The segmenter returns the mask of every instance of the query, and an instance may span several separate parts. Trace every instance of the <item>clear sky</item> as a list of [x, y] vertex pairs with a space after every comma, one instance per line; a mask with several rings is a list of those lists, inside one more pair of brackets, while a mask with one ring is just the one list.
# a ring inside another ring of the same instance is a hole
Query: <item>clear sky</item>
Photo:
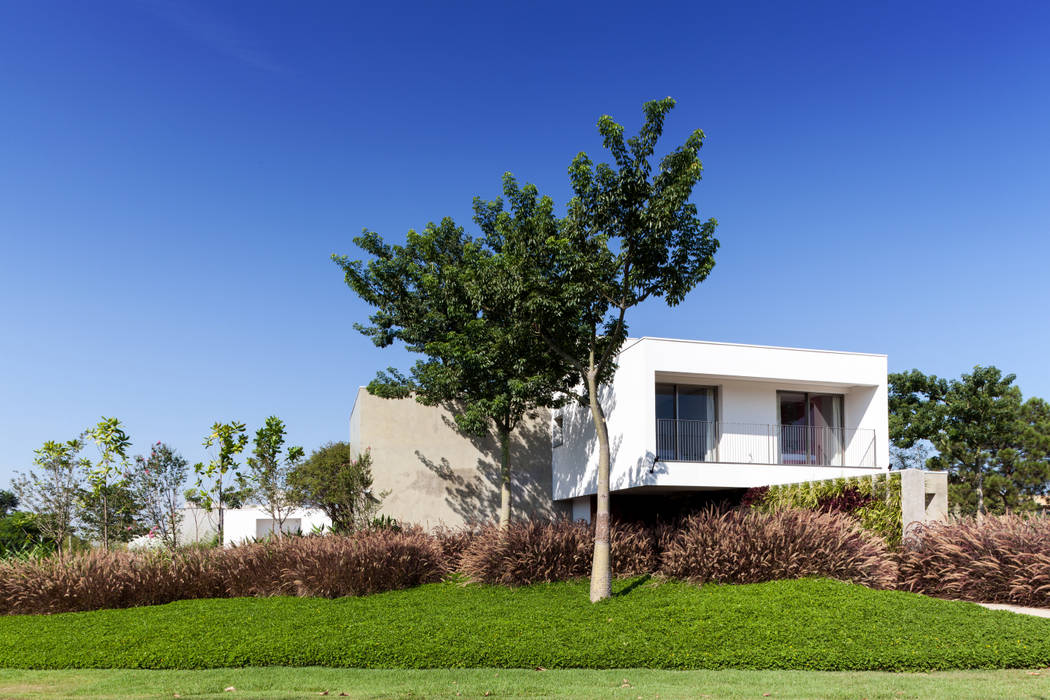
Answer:
[[0, 38], [0, 488], [46, 439], [68, 439], [104, 415], [123, 419], [138, 450], [159, 439], [175, 445], [193, 462], [205, 457], [199, 443], [214, 420], [241, 420], [253, 430], [273, 412], [288, 422], [292, 441], [310, 448], [345, 437], [355, 391], [382, 367], [408, 364], [403, 351], [376, 349], [351, 327], [369, 314], [343, 283], [330, 253], [355, 253], [351, 238], [366, 226], [394, 240], [448, 214], [468, 225], [473, 196], [495, 197], [507, 169], [565, 203], [568, 163], [580, 149], [604, 159], [594, 123], [605, 112], [635, 131], [644, 101], [671, 95], [679, 101], [664, 131], [668, 149], [703, 127], [705, 178], [694, 195], [703, 215], [718, 217], [721, 246], [712, 276], [677, 309], [650, 303], [630, 318], [631, 334], [888, 353], [890, 367], [957, 376], [979, 362], [1015, 372], [1024, 394], [1050, 398], [1050, 2], [609, 3], [419, 3], [151, 1], [5, 2]]

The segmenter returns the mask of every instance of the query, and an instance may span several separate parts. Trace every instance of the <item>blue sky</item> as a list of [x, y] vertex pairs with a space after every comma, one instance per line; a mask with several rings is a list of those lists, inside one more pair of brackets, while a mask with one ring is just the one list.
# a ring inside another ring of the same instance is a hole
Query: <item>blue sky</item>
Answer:
[[703, 127], [705, 178], [694, 195], [703, 215], [718, 217], [721, 245], [713, 275], [676, 309], [650, 302], [630, 318], [631, 334], [888, 353], [891, 371], [912, 368], [954, 377], [981, 362], [1016, 373], [1024, 394], [1050, 397], [1048, 301], [1050, 297], [1050, 3], [841, 3], [523, 4], [184, 2], [7, 3], [0, 36], [0, 488], [44, 440], [69, 438], [104, 415], [123, 419], [138, 450], [159, 439], [177, 446], [192, 462], [205, 457], [200, 442], [213, 420], [244, 420], [253, 431], [273, 412], [288, 422], [292, 440], [309, 448], [344, 437], [355, 391], [380, 368], [408, 363], [402, 351], [376, 349], [351, 327], [369, 312], [346, 288], [329, 254], [355, 252], [350, 239], [366, 226], [394, 239], [449, 214], [467, 225], [473, 196], [496, 197], [507, 169], [564, 203], [568, 193], [566, 166], [580, 149], [602, 158], [595, 122], [604, 112], [636, 130], [644, 101], [669, 95], [679, 100], [664, 133], [668, 149]]

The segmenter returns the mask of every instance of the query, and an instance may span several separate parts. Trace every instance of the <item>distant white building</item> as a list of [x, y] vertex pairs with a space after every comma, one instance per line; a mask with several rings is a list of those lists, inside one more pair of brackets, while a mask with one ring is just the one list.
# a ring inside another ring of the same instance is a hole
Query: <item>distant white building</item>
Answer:
[[[263, 508], [256, 506], [224, 510], [224, 545], [228, 546], [271, 536], [276, 530], [276, 522]], [[182, 510], [183, 518], [178, 537], [179, 544], [185, 545], [212, 541], [218, 530], [218, 513], [187, 505]], [[289, 518], [284, 521], [282, 531], [286, 533], [310, 534], [312, 531], [331, 528], [331, 520], [322, 511], [315, 509], [298, 509], [291, 512]], [[144, 536], [135, 539], [128, 545], [133, 548], [159, 546], [159, 539]]]

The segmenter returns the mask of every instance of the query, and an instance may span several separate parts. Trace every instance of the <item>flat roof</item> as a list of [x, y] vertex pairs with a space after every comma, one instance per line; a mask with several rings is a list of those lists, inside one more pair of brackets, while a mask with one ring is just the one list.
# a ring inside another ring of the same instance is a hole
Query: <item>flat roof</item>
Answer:
[[887, 354], [831, 350], [765, 345], [684, 339], [644, 336], [640, 338], [628, 338], [619, 352], [623, 352], [643, 341], [651, 341], [685, 343], [722, 346], [783, 350], [803, 352], [813, 352], [833, 354], [878, 357], [887, 358]]

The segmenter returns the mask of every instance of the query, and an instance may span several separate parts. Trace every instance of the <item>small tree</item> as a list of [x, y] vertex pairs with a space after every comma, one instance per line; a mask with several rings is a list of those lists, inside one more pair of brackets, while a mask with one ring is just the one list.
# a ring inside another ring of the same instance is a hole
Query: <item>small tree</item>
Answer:
[[[111, 517], [118, 513], [118, 509], [108, 502], [111, 495], [121, 498], [121, 507], [125, 508], [134, 506], [134, 501], [125, 497], [123, 492], [126, 482], [128, 459], [127, 451], [131, 444], [118, 419], [103, 417], [98, 424], [86, 433], [95, 443], [99, 452], [99, 460], [87, 471], [87, 481], [90, 487], [90, 494], [87, 503], [97, 503], [97, 509], [91, 509], [99, 518], [97, 534], [105, 550], [109, 550], [111, 541], [116, 533], [111, 531]], [[83, 501], [83, 494], [77, 497]]]
[[372, 494], [371, 456], [369, 450], [357, 456], [347, 442], [335, 442], [324, 445], [290, 472], [288, 480], [290, 485], [297, 490], [304, 504], [318, 508], [327, 514], [335, 532], [348, 533], [367, 525], [376, 512], [385, 494]]
[[17, 474], [13, 486], [22, 506], [37, 516], [35, 524], [46, 539], [54, 543], [60, 551], [67, 551], [71, 545], [80, 488], [81, 471], [90, 466], [90, 462], [80, 456], [84, 444], [79, 438], [65, 442], [49, 441], [35, 452], [34, 464], [41, 469], [39, 473], [31, 471], [27, 474]]
[[84, 533], [90, 540], [104, 542], [107, 549], [112, 543], [119, 542], [125, 543], [145, 533], [149, 530], [142, 518], [142, 504], [128, 480], [100, 485], [96, 485], [91, 489], [82, 489], [77, 496], [80, 509], [80, 518]]
[[223, 423], [215, 422], [210, 433], [203, 441], [203, 446], [208, 449], [215, 448], [217, 452], [215, 458], [206, 464], [198, 463], [194, 465], [197, 481], [195, 490], [187, 493], [188, 497], [199, 506], [209, 511], [217, 510], [217, 536], [220, 547], [224, 542], [224, 510], [228, 507], [238, 507], [243, 501], [246, 491], [246, 485], [243, 476], [238, 470], [240, 465], [236, 460], [237, 455], [241, 454], [248, 441], [245, 424], [237, 422]]
[[142, 506], [144, 520], [160, 538], [165, 547], [175, 549], [179, 542], [179, 533], [184, 516], [181, 507], [183, 489], [187, 478], [188, 462], [174, 449], [159, 441], [152, 446], [149, 457], [137, 456], [135, 475], [137, 493]]
[[599, 118], [598, 129], [616, 164], [594, 164], [586, 154], [580, 152], [568, 170], [574, 193], [564, 223], [553, 233], [528, 227], [510, 227], [500, 241], [501, 284], [493, 288], [497, 316], [513, 326], [515, 318], [526, 318], [555, 354], [573, 368], [573, 379], [562, 389], [590, 410], [599, 448], [594, 550], [590, 598], [594, 602], [611, 596], [609, 497], [610, 443], [600, 388], [610, 380], [627, 333], [627, 312], [651, 297], [663, 298], [668, 305], [678, 305], [712, 270], [718, 242], [714, 237], [716, 220], [700, 221], [696, 205], [688, 201], [703, 172], [699, 156], [704, 133], [696, 129], [681, 146], [660, 160], [655, 174], [651, 160], [674, 100], [668, 98], [644, 104], [645, 123], [637, 137], [624, 140], [623, 128], [607, 115]]
[[283, 456], [282, 451], [286, 435], [284, 422], [276, 416], [269, 416], [255, 435], [253, 453], [247, 460], [252, 500], [260, 504], [274, 521], [274, 531], [279, 536], [283, 535], [285, 522], [293, 510], [301, 505], [300, 494], [288, 484], [289, 473], [303, 460], [304, 449], [297, 446], [289, 447]]
[[[494, 431], [500, 446], [500, 527], [507, 528], [511, 518], [511, 436], [525, 416], [535, 408], [559, 406], [558, 390], [569, 371], [558, 356], [550, 353], [525, 318], [508, 317], [496, 322], [487, 314], [486, 291], [499, 280], [491, 249], [470, 238], [448, 217], [438, 225], [430, 224], [420, 235], [410, 230], [405, 246], [387, 246], [377, 234], [367, 231], [354, 242], [373, 257], [367, 265], [338, 256], [333, 258], [344, 269], [346, 282], [361, 298], [378, 310], [370, 317], [372, 326], [354, 325], [382, 348], [402, 340], [409, 350], [427, 356], [415, 364], [409, 378], [392, 369], [381, 374], [367, 386], [370, 393], [386, 398], [412, 397], [426, 405], [442, 405], [451, 412], [460, 432], [480, 438]], [[550, 233], [558, 228], [550, 198], [539, 198], [534, 186], [521, 189], [508, 176], [504, 190], [511, 199], [511, 212], [503, 211], [501, 200], [488, 204], [475, 200], [476, 220], [492, 241], [509, 227], [533, 227]]]

